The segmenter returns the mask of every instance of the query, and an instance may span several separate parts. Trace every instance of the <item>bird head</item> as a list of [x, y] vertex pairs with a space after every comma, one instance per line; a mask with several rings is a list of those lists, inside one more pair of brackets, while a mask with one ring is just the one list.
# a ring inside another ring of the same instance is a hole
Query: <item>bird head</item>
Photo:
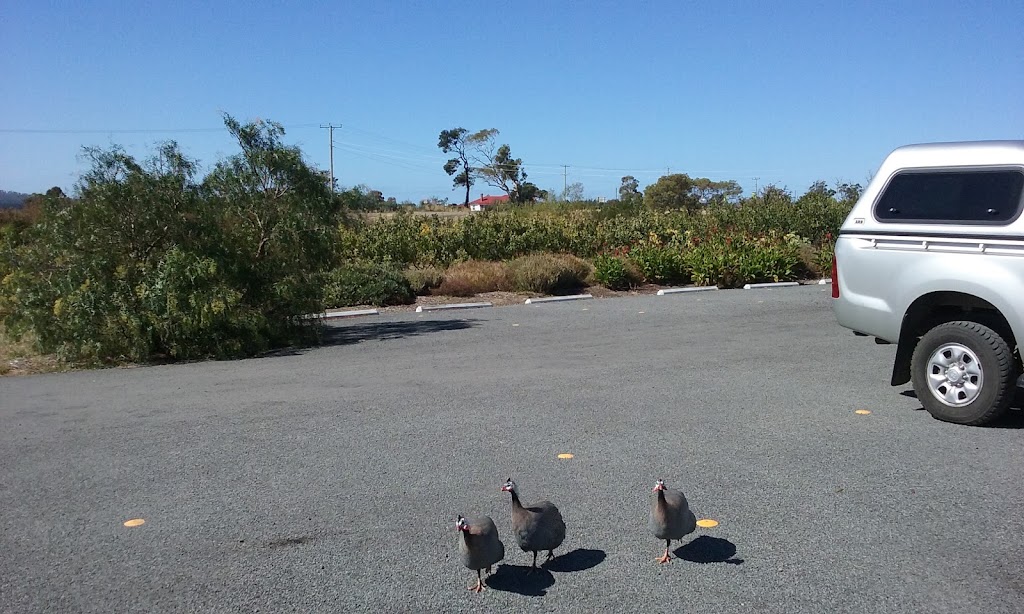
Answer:
[[457, 521], [456, 526], [456, 530], [461, 531], [469, 531], [469, 524], [463, 516], [459, 515]]
[[655, 492], [664, 491], [666, 487], [663, 479], [658, 479], [652, 491], [653, 492]]
[[516, 487], [514, 481], [509, 477], [506, 482], [501, 489], [502, 492], [514, 492]]

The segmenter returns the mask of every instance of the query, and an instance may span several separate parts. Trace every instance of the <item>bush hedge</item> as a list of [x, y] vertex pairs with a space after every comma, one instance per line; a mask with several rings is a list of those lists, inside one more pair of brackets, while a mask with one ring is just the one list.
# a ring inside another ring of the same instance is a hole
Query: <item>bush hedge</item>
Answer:
[[575, 256], [560, 254], [536, 254], [516, 258], [509, 262], [513, 290], [545, 294], [553, 294], [585, 287], [592, 272], [592, 267], [588, 262]]
[[345, 263], [328, 273], [324, 301], [326, 307], [342, 307], [360, 305], [386, 306], [410, 304], [415, 302], [416, 292], [401, 270], [391, 264], [357, 260], [353, 260]]
[[445, 270], [437, 266], [426, 265], [424, 266], [413, 266], [406, 269], [404, 274], [416, 295], [424, 295], [428, 294], [443, 283]]
[[687, 234], [706, 235], [721, 231], [760, 236], [770, 233], [794, 233], [816, 249], [829, 241], [825, 236], [834, 236], [852, 203], [817, 197], [797, 200], [750, 198], [738, 204], [716, 204], [694, 212], [639, 210], [607, 217], [600, 209], [588, 210], [575, 209], [560, 213], [544, 209], [534, 212], [526, 208], [482, 212], [457, 219], [415, 215], [408, 210], [391, 217], [341, 230], [339, 246], [345, 256], [384, 262], [445, 267], [457, 262], [471, 260], [510, 261], [521, 256], [539, 253], [565, 253], [588, 259], [621, 248], [639, 251], [633, 261], [649, 279], [665, 283], [687, 278], [689, 273], [677, 257], [679, 249], [661, 249]]
[[594, 279], [600, 284], [612, 290], [625, 290], [639, 285], [642, 280], [642, 274], [629, 259], [619, 255], [603, 253], [597, 256], [594, 261]]

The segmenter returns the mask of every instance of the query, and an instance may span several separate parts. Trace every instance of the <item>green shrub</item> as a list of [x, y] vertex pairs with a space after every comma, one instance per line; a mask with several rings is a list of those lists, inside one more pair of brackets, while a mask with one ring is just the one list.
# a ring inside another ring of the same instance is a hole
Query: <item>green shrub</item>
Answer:
[[429, 294], [431, 290], [438, 287], [444, 279], [444, 270], [434, 266], [426, 265], [428, 266], [414, 266], [404, 270], [404, 274], [416, 295], [424, 295]]
[[821, 245], [817, 247], [813, 257], [813, 265], [815, 273], [822, 276], [827, 276], [831, 275], [831, 270], [834, 253], [835, 243], [832, 238], [831, 234], [827, 234]]
[[518, 291], [546, 294], [555, 293], [585, 286], [591, 271], [589, 263], [577, 257], [559, 254], [535, 254], [514, 259], [509, 264], [513, 288]]
[[242, 151], [215, 164], [200, 184], [195, 180], [197, 164], [186, 157], [173, 142], [162, 144], [149, 160], [139, 162], [119, 147], [85, 149], [92, 167], [77, 181], [75, 198], [48, 192], [39, 221], [25, 236], [6, 237], [0, 259], [16, 266], [0, 265], [7, 273], [0, 284], [0, 310], [7, 332], [16, 337], [33, 335], [43, 353], [54, 353], [62, 360], [85, 363], [144, 361], [157, 357], [189, 358], [236, 357], [313, 339], [311, 326], [294, 318], [321, 309], [323, 272], [335, 259], [339, 210], [321, 173], [304, 162], [299, 149], [282, 143], [283, 129], [272, 121], [242, 125], [227, 115], [224, 122]]
[[606, 287], [613, 290], [624, 290], [639, 285], [642, 279], [642, 275], [635, 265], [626, 258], [606, 253], [601, 253], [594, 259], [594, 277], [597, 282]]
[[[405, 210], [353, 230], [343, 230], [338, 237], [341, 250], [350, 256], [378, 261], [446, 267], [461, 260], [506, 260], [537, 253], [567, 253], [586, 258], [619, 248], [636, 248], [646, 243], [664, 245], [688, 231], [705, 237], [713, 227], [760, 235], [770, 232], [796, 233], [818, 246], [829, 233], [835, 234], [852, 204], [821, 193], [809, 193], [794, 202], [790, 194], [775, 189], [765, 196], [747, 198], [736, 204], [719, 202], [693, 211], [660, 211], [647, 208], [517, 207], [504, 210], [482, 212], [459, 218], [442, 218], [436, 215], [418, 216]], [[657, 261], [658, 254], [643, 265], [650, 277], [666, 283], [674, 277], [686, 279], [686, 271], [678, 271], [672, 255]]]
[[446, 271], [442, 282], [434, 294], [453, 296], [472, 296], [480, 293], [512, 290], [512, 284], [507, 263], [478, 260], [469, 260], [454, 264]]
[[692, 273], [684, 261], [681, 248], [671, 245], [661, 245], [650, 242], [645, 242], [630, 250], [629, 258], [634, 264], [648, 283], [661, 284], [672, 284], [689, 281]]
[[796, 277], [795, 272], [800, 260], [800, 250], [805, 241], [795, 235], [772, 232], [760, 236], [744, 233], [727, 233], [719, 232], [706, 237], [690, 236], [684, 259], [692, 271], [692, 282], [698, 285], [717, 285], [724, 288], [734, 288], [749, 283], [789, 281]]
[[390, 306], [414, 303], [416, 295], [408, 280], [398, 268], [388, 264], [356, 260], [348, 262], [328, 273], [325, 291], [325, 305], [329, 307], [341, 307], [359, 305]]

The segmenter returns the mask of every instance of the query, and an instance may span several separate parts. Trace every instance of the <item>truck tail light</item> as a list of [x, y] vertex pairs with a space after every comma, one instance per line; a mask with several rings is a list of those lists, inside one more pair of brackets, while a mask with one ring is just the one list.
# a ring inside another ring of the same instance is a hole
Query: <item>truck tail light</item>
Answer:
[[832, 298], [835, 299], [839, 298], [840, 294], [839, 281], [837, 271], [837, 261], [835, 253], [833, 253], [831, 269], [832, 287]]

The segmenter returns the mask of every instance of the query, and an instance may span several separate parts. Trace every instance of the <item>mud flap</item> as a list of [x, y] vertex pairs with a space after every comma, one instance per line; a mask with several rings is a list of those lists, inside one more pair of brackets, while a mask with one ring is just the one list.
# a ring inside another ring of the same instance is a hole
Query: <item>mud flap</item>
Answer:
[[900, 337], [893, 365], [891, 380], [891, 386], [898, 386], [908, 383], [911, 379], [911, 361], [918, 337], [906, 333], [906, 326], [904, 330]]

